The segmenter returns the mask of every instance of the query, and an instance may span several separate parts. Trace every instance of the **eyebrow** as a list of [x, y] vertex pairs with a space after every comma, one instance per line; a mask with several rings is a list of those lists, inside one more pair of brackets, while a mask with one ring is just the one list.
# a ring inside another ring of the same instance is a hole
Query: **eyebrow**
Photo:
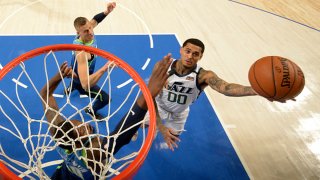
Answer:
[[191, 51], [192, 54], [200, 54], [200, 52], [198, 51], [193, 51], [189, 48], [184, 49], [190, 51]]

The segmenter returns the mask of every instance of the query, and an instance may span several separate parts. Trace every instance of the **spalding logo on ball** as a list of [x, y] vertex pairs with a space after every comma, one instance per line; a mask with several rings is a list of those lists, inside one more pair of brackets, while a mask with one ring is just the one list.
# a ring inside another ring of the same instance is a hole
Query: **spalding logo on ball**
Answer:
[[278, 56], [267, 56], [257, 60], [250, 68], [249, 73], [249, 81], [253, 89], [260, 95], [269, 99], [277, 101], [282, 101], [292, 99], [299, 95], [304, 88], [305, 82], [304, 74], [300, 67], [292, 61], [288, 59]]

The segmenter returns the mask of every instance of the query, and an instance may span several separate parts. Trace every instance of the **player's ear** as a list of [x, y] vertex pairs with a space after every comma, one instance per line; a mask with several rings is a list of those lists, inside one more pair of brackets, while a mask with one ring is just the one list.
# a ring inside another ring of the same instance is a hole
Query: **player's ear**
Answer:
[[181, 47], [180, 49], [180, 53], [182, 56], [183, 52], [183, 47]]
[[202, 59], [203, 53], [200, 54], [200, 59], [198, 60]]

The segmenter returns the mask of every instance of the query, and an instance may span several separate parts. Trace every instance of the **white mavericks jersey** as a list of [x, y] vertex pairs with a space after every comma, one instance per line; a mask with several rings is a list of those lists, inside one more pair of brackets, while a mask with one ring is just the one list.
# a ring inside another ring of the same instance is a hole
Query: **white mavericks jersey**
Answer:
[[[189, 108], [189, 107], [198, 97], [202, 91], [197, 81], [198, 77], [198, 74], [201, 68], [201, 67], [197, 65], [195, 69], [191, 72], [188, 74], [182, 76], [178, 75], [174, 70], [174, 73], [168, 79], [165, 85], [160, 93], [156, 98], [156, 101], [158, 105], [159, 106], [165, 110], [170, 112], [174, 112], [177, 113], [182, 112]], [[168, 70], [169, 73], [172, 69], [173, 65], [175, 65], [177, 61], [173, 61]]]

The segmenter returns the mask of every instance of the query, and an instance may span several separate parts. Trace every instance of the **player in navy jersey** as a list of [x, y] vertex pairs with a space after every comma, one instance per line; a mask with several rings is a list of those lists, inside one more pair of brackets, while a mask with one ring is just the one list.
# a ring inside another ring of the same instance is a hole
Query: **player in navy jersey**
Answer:
[[[100, 169], [99, 163], [104, 163], [109, 160], [106, 154], [117, 153], [120, 148], [129, 143], [132, 137], [139, 128], [139, 122], [142, 121], [147, 111], [146, 101], [142, 95], [138, 98], [131, 111], [126, 113], [120, 121], [112, 133], [106, 136], [105, 135], [95, 134], [95, 130], [89, 123], [76, 120], [70, 120], [66, 121], [59, 113], [59, 108], [53, 94], [55, 90], [64, 77], [68, 77], [72, 74], [72, 70], [65, 61], [60, 68], [61, 76], [59, 72], [45, 84], [40, 93], [43, 100], [43, 106], [47, 120], [51, 126], [49, 130], [51, 135], [58, 144], [57, 149], [64, 161], [56, 170], [51, 179], [75, 180], [82, 179], [90, 180], [95, 178], [90, 169], [94, 169], [97, 174], [103, 173], [104, 169]], [[158, 95], [165, 83], [169, 75], [167, 73], [168, 68], [172, 61], [170, 53], [160, 61], [156, 63], [149, 80], [148, 87], [153, 98]], [[115, 140], [113, 134], [118, 134]], [[127, 121], [123, 122], [127, 118]]]
[[[103, 117], [97, 111], [105, 106], [109, 103], [109, 95], [99, 87], [97, 83], [99, 80], [108, 69], [108, 63], [96, 71], [95, 70], [96, 56], [92, 54], [84, 52], [78, 51], [73, 51], [72, 54], [71, 67], [74, 67], [75, 77], [72, 83], [67, 90], [67, 93], [69, 93], [76, 89], [78, 90], [80, 94], [85, 94], [89, 96], [89, 91], [92, 98], [97, 97], [92, 107], [92, 109], [89, 107], [86, 108], [85, 112], [97, 119], [102, 119]], [[105, 11], [98, 14], [93, 17], [93, 19], [89, 21], [86, 17], [77, 17], [74, 21], [74, 26], [77, 34], [73, 42], [73, 44], [89, 46], [97, 48], [97, 42], [94, 35], [93, 29], [101, 22], [102, 22], [107, 15], [112, 12], [116, 5], [115, 1], [107, 4], [107, 8]], [[89, 71], [89, 76], [86, 75]]]
[[[220, 93], [221, 93], [227, 96], [251, 96], [256, 94], [250, 86], [245, 86], [233, 83], [229, 83], [219, 77], [212, 71], [201, 68], [197, 63], [202, 58], [205, 48], [204, 44], [198, 39], [191, 38], [185, 41], [180, 49], [180, 59], [173, 61], [168, 70], [170, 76], [162, 90], [156, 98], [157, 106], [160, 118], [157, 118], [157, 128], [161, 133], [168, 146], [172, 151], [179, 146], [176, 143], [180, 141], [179, 136], [184, 130], [184, 128], [189, 112], [189, 107], [198, 97], [203, 90], [208, 86]], [[132, 140], [136, 140], [137, 132], [136, 134]], [[146, 118], [149, 118], [147, 114]]]

